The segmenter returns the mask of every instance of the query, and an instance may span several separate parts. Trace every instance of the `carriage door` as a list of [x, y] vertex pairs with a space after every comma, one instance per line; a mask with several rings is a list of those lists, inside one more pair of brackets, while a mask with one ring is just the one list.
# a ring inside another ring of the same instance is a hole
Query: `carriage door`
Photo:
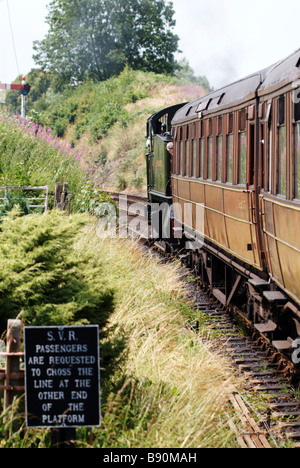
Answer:
[[261, 129], [258, 119], [256, 119], [253, 123], [251, 122], [249, 126], [249, 154], [248, 177], [249, 189], [251, 193], [252, 204], [252, 232], [255, 239], [256, 248], [253, 249], [256, 257], [256, 263], [260, 265], [263, 269], [264, 261], [263, 242], [261, 232], [261, 228], [260, 195], [262, 175], [264, 170], [262, 159], [263, 152], [261, 152], [261, 148], [257, 146], [257, 138], [259, 138]]
[[248, 171], [249, 177], [248, 176], [249, 187], [254, 186], [254, 182], [255, 164], [255, 124], [250, 124], [249, 135], [249, 173]]

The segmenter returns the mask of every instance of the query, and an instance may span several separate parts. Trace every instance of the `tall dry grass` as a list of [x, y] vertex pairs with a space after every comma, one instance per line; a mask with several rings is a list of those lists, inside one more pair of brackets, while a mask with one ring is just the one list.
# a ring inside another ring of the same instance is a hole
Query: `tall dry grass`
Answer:
[[227, 409], [228, 398], [235, 384], [227, 360], [220, 355], [203, 339], [186, 328], [186, 324], [192, 312], [186, 301], [186, 292], [182, 276], [182, 270], [178, 264], [163, 264], [150, 253], [144, 252], [128, 239], [99, 239], [90, 228], [82, 248], [93, 249], [94, 253], [102, 258], [103, 271], [110, 285], [116, 290], [116, 309], [111, 318], [111, 324], [116, 326], [115, 334], [126, 334], [126, 359], [118, 375], [112, 377], [112, 381], [118, 382], [123, 375], [122, 387], [111, 392], [106, 401], [103, 413], [103, 425], [95, 440], [102, 439], [101, 446], [112, 447], [223, 447], [234, 446], [234, 438], [228, 424]]
[[[79, 233], [75, 241], [73, 255], [78, 263], [82, 259], [88, 259], [84, 274], [100, 294], [104, 284], [115, 292], [114, 310], [101, 330], [101, 344], [102, 382], [101, 387], [102, 427], [93, 429], [92, 447], [98, 448], [164, 448], [235, 447], [235, 436], [229, 427], [230, 411], [228, 400], [235, 384], [228, 362], [208, 344], [207, 340], [189, 330], [186, 326], [195, 312], [188, 305], [182, 270], [179, 264], [164, 264], [150, 252], [144, 251], [131, 240], [113, 238], [99, 239], [95, 222], [86, 216], [82, 219], [85, 223], [84, 231]], [[33, 430], [24, 431], [22, 416], [17, 408], [11, 408], [0, 420], [1, 447], [47, 447], [51, 445], [49, 431]], [[76, 446], [81, 447], [90, 446], [90, 432], [84, 428], [77, 430]], [[93, 307], [93, 296], [85, 295], [86, 307]], [[14, 421], [21, 417], [20, 430], [14, 430]], [[99, 305], [93, 318], [103, 313], [103, 306]], [[108, 357], [118, 357], [113, 367]], [[9, 440], [4, 436], [9, 433]]]

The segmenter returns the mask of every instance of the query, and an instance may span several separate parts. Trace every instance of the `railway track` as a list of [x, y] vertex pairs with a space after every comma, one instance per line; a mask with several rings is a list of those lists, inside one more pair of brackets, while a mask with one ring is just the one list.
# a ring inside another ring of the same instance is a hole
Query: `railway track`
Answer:
[[[238, 424], [231, 423], [241, 447], [254, 448], [268, 448], [289, 445], [300, 448], [300, 402], [297, 393], [285, 376], [283, 371], [282, 362], [279, 358], [275, 359], [273, 354], [268, 352], [257, 335], [246, 335], [241, 331], [235, 317], [227, 311], [205, 291], [205, 288], [198, 283], [190, 294], [196, 310], [199, 314], [199, 320], [204, 318], [208, 323], [211, 334], [208, 339], [215, 340], [217, 349], [230, 358], [237, 376], [242, 378], [244, 384], [243, 393], [237, 391], [231, 395], [231, 403], [240, 419]], [[198, 326], [197, 321], [190, 327], [198, 334]]]
[[[236, 435], [239, 445], [243, 448], [256, 448], [291, 447], [300, 448], [300, 401], [298, 391], [291, 383], [296, 374], [292, 364], [279, 352], [273, 348], [265, 335], [258, 332], [239, 310], [234, 307], [224, 307], [211, 293], [207, 285], [192, 271], [184, 264], [185, 256], [181, 254], [188, 292], [189, 299], [198, 317], [188, 328], [195, 333], [200, 333], [199, 323], [204, 320], [208, 323], [209, 335], [207, 339], [216, 343], [216, 348], [231, 359], [234, 370], [244, 383], [243, 392], [237, 391], [232, 394], [230, 402], [238, 417], [237, 421], [230, 420], [230, 424]], [[136, 238], [145, 245], [160, 252], [165, 250], [162, 244], [149, 239], [149, 230], [142, 235], [140, 230], [130, 230], [130, 221], [138, 214], [142, 216], [147, 200], [144, 196], [132, 195], [127, 195], [123, 198], [119, 213], [128, 218], [127, 228], [130, 235]], [[118, 193], [108, 193], [118, 205], [120, 198]], [[172, 260], [172, 256], [168, 255], [168, 259]], [[129, 209], [134, 204], [134, 210]]]

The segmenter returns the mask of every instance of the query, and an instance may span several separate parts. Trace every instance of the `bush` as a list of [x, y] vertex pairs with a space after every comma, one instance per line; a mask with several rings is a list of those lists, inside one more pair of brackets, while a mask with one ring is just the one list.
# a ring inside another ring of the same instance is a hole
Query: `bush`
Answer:
[[42, 216], [38, 215], [20, 216], [20, 210], [16, 207], [2, 220], [0, 236], [0, 325], [3, 331], [6, 327], [7, 319], [15, 317], [22, 311], [27, 325], [62, 325], [84, 323], [98, 323], [103, 326], [109, 314], [113, 308], [113, 292], [102, 278], [100, 261], [93, 258], [93, 252], [82, 255], [74, 249], [76, 238], [83, 226], [88, 222], [88, 218], [82, 215], [66, 217], [58, 212], [50, 212]]

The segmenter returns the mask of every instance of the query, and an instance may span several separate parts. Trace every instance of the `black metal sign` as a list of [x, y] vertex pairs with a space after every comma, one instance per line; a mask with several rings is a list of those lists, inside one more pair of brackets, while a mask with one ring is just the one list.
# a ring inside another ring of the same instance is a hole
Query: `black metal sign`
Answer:
[[99, 354], [99, 327], [95, 325], [86, 326], [62, 327], [24, 327], [25, 355], [25, 386], [27, 427], [63, 427], [100, 426], [100, 377]]

